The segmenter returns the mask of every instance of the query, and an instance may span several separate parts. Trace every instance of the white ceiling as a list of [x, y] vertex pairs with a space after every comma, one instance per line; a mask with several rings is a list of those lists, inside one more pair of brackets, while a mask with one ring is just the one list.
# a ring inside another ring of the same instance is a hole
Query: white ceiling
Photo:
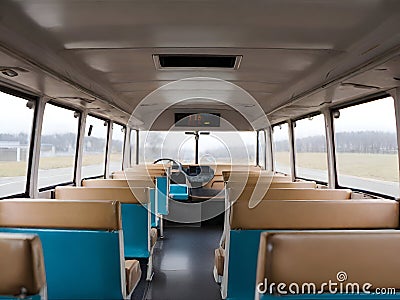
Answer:
[[[92, 108], [94, 112], [125, 122], [141, 101], [152, 91], [174, 81], [187, 78], [209, 77], [228, 81], [244, 89], [253, 96], [273, 123], [319, 109], [322, 103], [332, 103], [392, 88], [400, 83], [392, 78], [400, 75], [397, 56], [400, 42], [400, 0], [313, 0], [215, 1], [199, 0], [171, 1], [165, 0], [143, 1], [113, 0], [94, 1], [60, 0], [1, 0], [0, 5], [0, 38], [1, 44], [0, 65], [23, 67], [30, 71], [12, 79], [0, 77], [1, 81], [19, 86], [80, 107]], [[222, 71], [210, 70], [175, 71], [156, 70], [152, 54], [223, 54], [243, 56], [239, 70]], [[230, 111], [247, 100], [242, 101], [240, 92], [232, 92], [230, 102], [221, 108], [221, 103], [185, 102], [185, 109], [223, 109]], [[164, 89], [159, 101], [177, 98], [197, 98], [199, 91], [194, 83], [189, 89]], [[377, 89], [361, 89], [339, 83], [350, 81], [356, 83], [362, 81], [377, 85]], [[370, 72], [386, 62], [391, 67], [379, 73], [379, 79]], [[221, 97], [223, 92], [210, 86], [209, 99]], [[96, 100], [90, 105], [70, 97], [83, 97]], [[148, 106], [144, 111], [153, 112], [155, 107]]]

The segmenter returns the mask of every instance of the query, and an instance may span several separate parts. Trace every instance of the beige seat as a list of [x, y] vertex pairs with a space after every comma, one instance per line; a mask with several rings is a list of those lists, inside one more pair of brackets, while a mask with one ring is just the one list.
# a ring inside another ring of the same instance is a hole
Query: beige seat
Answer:
[[145, 187], [154, 188], [154, 183], [152, 180], [146, 179], [133, 180], [119, 179], [88, 179], [82, 181], [82, 186], [85, 187]]
[[225, 251], [222, 247], [218, 247], [220, 248], [215, 249], [215, 255], [214, 260], [215, 258], [214, 264], [216, 271], [217, 275], [219, 276], [223, 276], [224, 263], [225, 259]]
[[128, 291], [132, 291], [135, 289], [141, 278], [142, 272], [141, 270], [139, 261], [135, 260], [128, 260], [126, 261], [125, 262], [125, 270], [126, 286], [126, 290]]
[[[114, 231], [122, 230], [120, 202], [116, 201], [94, 200], [87, 201], [77, 200], [63, 200], [27, 199], [12, 199], [0, 201], [0, 227], [21, 228], [69, 229], [74, 230], [91, 230]], [[131, 287], [136, 286], [135, 278], [140, 278], [139, 270], [135, 269], [130, 270], [131, 277], [128, 279], [124, 277], [120, 279]], [[126, 290], [126, 295], [130, 294], [133, 290]], [[0, 272], [1, 279], [2, 272]]]
[[327, 283], [331, 281], [337, 284], [343, 283], [344, 287], [348, 284], [354, 283], [359, 284], [361, 293], [363, 284], [368, 283], [373, 284], [369, 291], [373, 292], [375, 288], [389, 288], [400, 289], [400, 282], [398, 276], [398, 272], [400, 268], [400, 262], [398, 258], [400, 246], [400, 232], [392, 230], [371, 230], [367, 231], [336, 231], [314, 232], [274, 232], [262, 233], [258, 257], [257, 278], [257, 283], [264, 283], [266, 278], [268, 283], [284, 283], [288, 285], [295, 282], [300, 286], [305, 283], [314, 283], [318, 290], [322, 289], [325, 293], [329, 291]]
[[399, 226], [399, 203], [393, 200], [372, 199], [368, 200], [332, 200], [328, 201], [324, 200], [263, 200], [254, 208], [249, 208], [248, 203], [241, 201], [237, 202], [232, 206], [230, 224], [232, 229], [362, 229], [369, 228], [373, 229], [396, 228]]
[[150, 233], [150, 239], [151, 247], [152, 247], [156, 244], [158, 237], [158, 232], [156, 228], [151, 228]]
[[301, 188], [303, 189], [295, 188], [278, 188], [268, 189], [260, 187], [256, 189], [250, 187], [242, 189], [229, 188], [231, 185], [227, 185], [229, 197], [230, 202], [237, 201], [243, 201], [247, 203], [252, 196], [254, 200], [314, 200], [312, 199], [321, 200], [340, 200], [351, 199], [352, 190], [346, 189], [315, 189]]
[[55, 198], [60, 200], [67, 199], [92, 200], [96, 200], [100, 199], [105, 200], [116, 200], [122, 203], [133, 203], [131, 204], [148, 203], [149, 201], [148, 192], [148, 188], [138, 187], [136, 188], [120, 187], [73, 187], [58, 186], [55, 190]]
[[0, 233], [0, 296], [6, 296], [13, 297], [17, 296], [22, 298], [33, 295], [41, 294], [45, 293], [46, 283], [46, 278], [43, 254], [42, 246], [39, 237], [35, 235]]
[[0, 201], [0, 227], [44, 228], [80, 229], [117, 230], [121, 230], [120, 209], [120, 204], [116, 201], [83, 201], [77, 200], [59, 201], [40, 199], [13, 199], [11, 200], [4, 200]]

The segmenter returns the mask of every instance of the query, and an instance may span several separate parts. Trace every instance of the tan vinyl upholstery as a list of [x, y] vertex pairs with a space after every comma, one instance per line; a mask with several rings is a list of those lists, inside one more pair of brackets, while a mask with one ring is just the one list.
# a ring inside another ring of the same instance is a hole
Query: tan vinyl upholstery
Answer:
[[46, 278], [42, 247], [41, 242], [38, 236], [34, 235], [4, 233], [0, 233], [0, 296], [17, 296], [22, 295], [27, 296], [39, 294], [46, 284]]
[[122, 203], [130, 203], [134, 204], [143, 203], [149, 203], [149, 198], [147, 194], [147, 188], [135, 188], [101, 187], [70, 187], [60, 186], [55, 188], [55, 198], [62, 200], [70, 199], [83, 200], [116, 200]]
[[275, 174], [271, 172], [263, 170], [256, 171], [254, 170], [232, 170], [230, 171], [223, 171], [222, 174], [224, 181], [227, 181], [232, 180], [237, 181], [237, 178], [244, 178], [263, 177], [276, 177], [278, 181], [292, 181], [291, 177]]
[[156, 228], [151, 228], [150, 233], [150, 237], [151, 247], [152, 247], [156, 244], [158, 236], [158, 232]]
[[121, 179], [95, 179], [83, 180], [82, 182], [82, 186], [85, 187], [147, 187], [154, 188], [154, 182], [147, 177], [147, 181], [146, 179], [131, 180]]
[[232, 229], [335, 229], [394, 228], [399, 227], [399, 203], [393, 200], [372, 199], [368, 200], [332, 200], [328, 201], [324, 200], [263, 200], [254, 208], [249, 208], [247, 202], [236, 202], [231, 209], [231, 218], [230, 223]]
[[80, 201], [73, 200], [61, 201], [38, 199], [13, 199], [9, 200], [4, 200], [0, 201], [0, 227], [48, 228], [73, 229], [111, 230], [121, 230], [121, 222], [120, 203], [116, 201]]
[[400, 289], [398, 274], [400, 267], [399, 253], [400, 245], [400, 231], [377, 230], [370, 231], [336, 231], [314, 232], [274, 232], [262, 233], [260, 243], [257, 272], [257, 283], [264, 282], [265, 277], [269, 283], [296, 283], [300, 286], [304, 283], [313, 283], [319, 288], [323, 287], [322, 284], [330, 281], [340, 283], [337, 279], [338, 272], [345, 272], [348, 278], [342, 283], [360, 283], [360, 293], [363, 283], [371, 283], [374, 288], [391, 288]]
[[135, 260], [128, 260], [126, 261], [125, 262], [125, 273], [126, 283], [127, 295], [129, 295], [135, 288], [139, 282], [142, 274], [139, 261]]
[[217, 273], [219, 276], [223, 276], [224, 263], [225, 257], [225, 251], [222, 247], [218, 247], [220, 248], [215, 249], [215, 259], [214, 263]]
[[270, 200], [314, 200], [312, 199], [321, 200], [342, 200], [351, 199], [351, 190], [347, 189], [313, 189], [283, 188], [271, 189], [265, 190], [261, 187], [255, 190], [254, 188], [249, 187], [242, 190], [233, 188], [229, 189], [229, 197], [230, 201], [243, 201], [248, 202], [254, 193], [255, 199]]

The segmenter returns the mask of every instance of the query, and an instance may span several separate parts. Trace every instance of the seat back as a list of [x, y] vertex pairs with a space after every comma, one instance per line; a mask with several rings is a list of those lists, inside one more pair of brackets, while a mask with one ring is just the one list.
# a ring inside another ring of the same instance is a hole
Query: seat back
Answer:
[[153, 183], [155, 182], [149, 179], [150, 178], [144, 179], [141, 178], [136, 180], [136, 179], [129, 180], [123, 179], [91, 179], [83, 180], [82, 182], [82, 186], [85, 187], [145, 187], [154, 188], [155, 184]]
[[[372, 284], [368, 288], [368, 292], [372, 292], [377, 288], [389, 288], [400, 289], [400, 282], [398, 278], [398, 271], [400, 267], [400, 261], [397, 257], [400, 246], [400, 231], [383, 231], [340, 231], [312, 232], [308, 231], [298, 232], [265, 232], [261, 234], [257, 267], [257, 283], [264, 285], [265, 281], [269, 283], [283, 283], [287, 286], [295, 282], [299, 287], [299, 293], [304, 294], [316, 294], [315, 290], [329, 293], [328, 281], [334, 282], [338, 286], [343, 285], [342, 293], [349, 291], [362, 294], [366, 284]], [[272, 287], [268, 286], [265, 294], [270, 294]], [[368, 295], [373, 299], [374, 295]], [[303, 285], [307, 284], [306, 290]]]
[[247, 203], [243, 201], [233, 204], [231, 214], [231, 229], [227, 238], [226, 247], [227, 258], [224, 270], [224, 280], [228, 298], [234, 298], [245, 299], [254, 297], [254, 287], [256, 283], [257, 251], [261, 232], [267, 230], [299, 230], [312, 229], [319, 230], [342, 229], [391, 229], [399, 227], [399, 203], [392, 200], [370, 199], [367, 200], [263, 200], [254, 208], [249, 208]]
[[100, 199], [109, 200], [116, 200], [121, 202], [122, 220], [122, 224], [124, 235], [124, 252], [126, 258], [148, 258], [150, 254], [150, 239], [151, 217], [149, 201], [150, 201], [150, 193], [148, 188], [128, 188], [82, 187], [56, 187], [55, 194], [55, 198], [62, 200], [66, 199], [89, 200], [96, 200]]
[[46, 277], [42, 245], [40, 239], [37, 235], [0, 233], [0, 264], [1, 268], [0, 275], [0, 296], [17, 297], [21, 298], [41, 294], [45, 297], [46, 291]]
[[299, 188], [275, 188], [269, 189], [261, 187], [256, 189], [253, 187], [247, 187], [243, 189], [230, 188], [227, 184], [229, 198], [230, 202], [242, 202], [240, 201], [249, 202], [250, 198], [252, 201], [267, 200], [332, 200], [336, 199], [340, 200], [351, 199], [351, 195], [352, 193], [350, 189], [321, 189]]
[[42, 242], [47, 281], [48, 299], [121, 299], [127, 296], [124, 270], [122, 267], [124, 263], [122, 242], [120, 203], [116, 201], [66, 201], [19, 199], [0, 201], [0, 232], [31, 234], [35, 234], [39, 236]]

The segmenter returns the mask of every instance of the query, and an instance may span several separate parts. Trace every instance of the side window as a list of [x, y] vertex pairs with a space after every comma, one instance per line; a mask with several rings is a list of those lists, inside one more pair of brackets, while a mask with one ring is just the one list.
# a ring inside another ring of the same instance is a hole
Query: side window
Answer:
[[341, 186], [356, 188], [376, 192], [383, 194], [399, 197], [398, 145], [397, 147], [396, 124], [394, 106], [394, 100], [391, 96], [386, 98], [377, 100], [341, 109], [334, 113], [336, 161], [337, 161], [338, 183]]
[[136, 149], [137, 135], [137, 131], [132, 129], [131, 128], [130, 137], [130, 165], [136, 165]]
[[87, 116], [85, 132], [84, 143], [83, 155], [82, 172], [82, 178], [94, 177], [99, 176], [104, 176], [105, 168], [105, 160], [107, 137], [107, 128], [108, 122], [92, 116]]
[[279, 125], [273, 127], [274, 156], [275, 166], [275, 171], [287, 174], [291, 173], [290, 172], [290, 159], [289, 146], [289, 142], [288, 123], [283, 124]]
[[296, 175], [301, 178], [312, 179], [324, 182], [328, 182], [328, 173], [326, 145], [325, 124], [324, 118], [322, 114], [319, 115], [303, 119], [296, 121], [294, 129], [296, 162]]
[[122, 126], [115, 123], [114, 122], [113, 127], [111, 146], [111, 152], [109, 168], [110, 173], [114, 171], [122, 170], [123, 155], [124, 141], [125, 128]]
[[0, 92], [0, 104], [2, 108], [0, 111], [0, 197], [5, 197], [26, 192], [27, 173], [28, 159], [34, 113], [34, 109], [27, 108], [28, 100], [5, 93]]
[[62, 183], [73, 182], [78, 127], [79, 125], [79, 119], [74, 111], [56, 106], [47, 102], [45, 109], [43, 119], [40, 153], [38, 180], [38, 187], [41, 188], [51, 186]]

